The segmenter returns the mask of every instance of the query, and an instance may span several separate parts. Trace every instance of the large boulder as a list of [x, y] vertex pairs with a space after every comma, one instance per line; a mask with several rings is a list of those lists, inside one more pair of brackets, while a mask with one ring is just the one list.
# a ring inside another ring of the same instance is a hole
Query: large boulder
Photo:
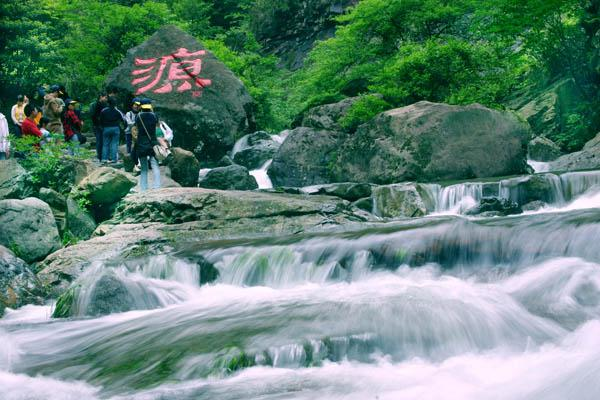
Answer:
[[554, 161], [550, 165], [550, 169], [554, 171], [570, 171], [592, 169], [600, 169], [600, 132], [596, 137], [588, 142], [581, 151], [576, 152], [562, 156]]
[[200, 163], [193, 153], [178, 147], [172, 148], [172, 155], [169, 159], [169, 167], [171, 171], [171, 178], [182, 186], [185, 187], [197, 187], [198, 175], [200, 168]]
[[302, 126], [322, 130], [330, 130], [339, 131], [343, 129], [339, 122], [344, 116], [346, 116], [352, 105], [358, 101], [361, 97], [350, 97], [339, 102], [315, 107], [307, 111], [302, 120]]
[[95, 170], [85, 178], [73, 189], [74, 197], [78, 197], [85, 196], [93, 205], [110, 205], [116, 203], [126, 195], [136, 184], [136, 180], [130, 175], [120, 170], [108, 167], [103, 167]]
[[259, 188], [255, 178], [251, 176], [246, 168], [238, 165], [232, 165], [227, 167], [221, 167], [210, 170], [207, 174], [199, 179], [198, 186], [204, 188], [226, 190], [253, 190]]
[[42, 304], [43, 291], [40, 283], [27, 264], [21, 259], [15, 256], [13, 252], [3, 246], [0, 246], [0, 318], [6, 307], [15, 308], [31, 303]]
[[244, 137], [237, 142], [232, 155], [235, 163], [243, 166], [251, 170], [257, 169], [263, 166], [268, 160], [272, 159], [274, 155], [281, 145], [277, 142], [266, 132], [262, 131], [259, 131]]
[[545, 162], [553, 161], [554, 160], [561, 156], [562, 152], [559, 146], [548, 138], [539, 136], [530, 141], [528, 145], [528, 156], [531, 160]]
[[61, 248], [61, 243], [58, 230], [50, 206], [37, 198], [28, 198], [23, 200], [0, 200], [0, 240], [0, 244], [12, 250], [18, 256], [28, 262], [32, 262], [41, 260], [51, 253]]
[[340, 142], [347, 135], [336, 131], [318, 130], [311, 128], [302, 127], [292, 130], [275, 155], [272, 164], [268, 170], [268, 174], [274, 186], [302, 187], [312, 185], [332, 183], [332, 174], [336, 157], [338, 153]]
[[535, 135], [544, 136], [554, 139], [561, 133], [567, 129], [567, 121], [570, 113], [575, 112], [582, 102], [584, 98], [573, 79], [564, 79], [553, 84], [539, 93], [531, 100], [517, 106], [517, 112], [525, 118], [529, 123]]
[[373, 201], [372, 213], [379, 217], [390, 218], [413, 217], [420, 217], [427, 214], [427, 208], [418, 190], [418, 185], [412, 183], [398, 184], [374, 187], [372, 195]]
[[302, 192], [312, 195], [325, 195], [338, 197], [353, 202], [371, 196], [373, 185], [365, 183], [356, 183], [347, 182], [343, 183], [335, 183], [331, 184], [310, 186], [302, 189]]
[[136, 95], [153, 98], [156, 112], [167, 122], [174, 132], [173, 145], [192, 151], [199, 159], [217, 161], [233, 147], [235, 139], [254, 128], [253, 101], [242, 82], [220, 61], [193, 37], [174, 26], [164, 26], [142, 44], [129, 50], [124, 60], [108, 77], [106, 84], [118, 90], [121, 98], [125, 101]]
[[466, 211], [466, 215], [487, 217], [498, 216], [504, 216], [524, 213], [522, 209], [517, 203], [507, 199], [494, 197], [492, 198], [483, 198], [478, 205]]
[[5, 199], [22, 199], [31, 196], [34, 190], [30, 176], [26, 170], [14, 159], [7, 160], [0, 160], [0, 200]]
[[334, 179], [342, 181], [368, 182], [382, 184], [395, 183], [409, 180], [428, 181], [479, 178], [526, 173], [526, 147], [530, 134], [528, 126], [511, 113], [492, 110], [480, 105], [456, 106], [426, 102], [420, 102], [409, 106], [384, 112], [362, 126], [340, 146], [335, 148], [336, 156], [332, 164]]

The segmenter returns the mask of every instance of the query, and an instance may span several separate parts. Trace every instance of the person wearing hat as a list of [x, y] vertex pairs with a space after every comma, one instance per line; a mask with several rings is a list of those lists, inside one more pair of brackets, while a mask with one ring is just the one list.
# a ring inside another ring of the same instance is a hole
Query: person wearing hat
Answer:
[[83, 122], [78, 116], [75, 110], [77, 104], [77, 100], [67, 99], [66, 103], [67, 105], [67, 110], [64, 115], [63, 121], [64, 133], [64, 138], [66, 143], [72, 143], [76, 147], [78, 147], [80, 140], [79, 136], [83, 126]]
[[132, 135], [131, 130], [135, 123], [136, 118], [140, 110], [141, 104], [141, 98], [135, 97], [132, 102], [131, 110], [125, 114], [125, 119], [127, 123], [127, 127], [125, 130], [125, 134], [127, 154], [131, 154], [132, 150]]
[[137, 117], [135, 122], [138, 132], [138, 136], [135, 145], [135, 151], [140, 162], [141, 171], [140, 174], [140, 190], [145, 192], [148, 188], [148, 164], [150, 163], [153, 174], [153, 189], [159, 189], [161, 184], [160, 179], [160, 172], [158, 162], [155, 156], [153, 147], [159, 143], [156, 134], [156, 128], [158, 120], [149, 101], [142, 101], [141, 110]]
[[43, 116], [49, 119], [48, 129], [51, 133], [58, 134], [64, 134], [61, 115], [64, 108], [64, 103], [62, 99], [60, 99], [59, 94], [60, 89], [58, 85], [53, 85], [49, 88], [49, 92], [44, 97]]

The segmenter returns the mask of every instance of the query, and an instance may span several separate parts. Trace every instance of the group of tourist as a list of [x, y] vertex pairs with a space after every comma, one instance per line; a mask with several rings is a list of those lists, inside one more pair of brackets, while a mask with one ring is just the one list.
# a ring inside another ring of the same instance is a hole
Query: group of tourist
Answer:
[[[143, 192], [148, 189], [148, 172], [151, 167], [153, 174], [153, 188], [160, 188], [160, 173], [157, 155], [168, 155], [173, 135], [172, 131], [165, 122], [160, 120], [154, 112], [151, 99], [137, 97], [132, 100], [129, 111], [124, 114], [117, 106], [118, 101], [116, 92], [102, 92], [90, 107], [90, 113], [93, 131], [96, 138], [96, 155], [100, 163], [114, 166], [118, 161], [118, 148], [123, 130], [127, 154], [130, 155], [140, 174], [140, 188]], [[41, 151], [46, 143], [54, 141], [62, 141], [69, 144], [69, 153], [74, 154], [78, 151], [79, 145], [86, 142], [85, 136], [81, 133], [84, 125], [78, 102], [69, 98], [64, 87], [60, 85], [53, 85], [47, 91], [41, 90], [44, 102], [41, 108], [32, 104], [26, 96], [18, 95], [16, 104], [11, 108], [11, 117], [14, 137], [18, 138], [30, 136], [38, 138], [34, 144], [36, 151]], [[0, 113], [0, 160], [8, 158], [11, 150], [10, 135], [7, 118]]]

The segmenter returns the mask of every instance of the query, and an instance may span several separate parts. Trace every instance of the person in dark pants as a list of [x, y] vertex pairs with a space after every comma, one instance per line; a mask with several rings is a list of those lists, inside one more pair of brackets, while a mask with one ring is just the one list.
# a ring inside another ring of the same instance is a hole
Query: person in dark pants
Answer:
[[106, 93], [102, 93], [98, 96], [97, 100], [90, 105], [90, 111], [92, 122], [93, 131], [95, 135], [96, 139], [96, 151], [98, 160], [102, 160], [103, 142], [103, 131], [102, 126], [100, 120], [100, 116], [103, 109], [107, 107], [108, 103], [108, 97]]
[[113, 97], [109, 97], [108, 102], [108, 106], [101, 111], [100, 120], [103, 130], [103, 137], [102, 162], [110, 161], [117, 162], [119, 140], [121, 125], [127, 125], [123, 115], [116, 107], [116, 99]]

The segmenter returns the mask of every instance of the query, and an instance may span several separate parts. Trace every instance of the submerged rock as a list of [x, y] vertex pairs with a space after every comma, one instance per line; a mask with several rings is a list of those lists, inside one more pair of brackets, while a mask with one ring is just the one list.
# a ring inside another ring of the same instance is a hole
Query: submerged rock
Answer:
[[17, 308], [26, 304], [42, 304], [44, 292], [43, 294], [42, 286], [27, 264], [4, 246], [0, 246], [0, 317], [2, 316], [5, 308]]
[[414, 217], [420, 217], [427, 214], [427, 208], [419, 192], [416, 184], [410, 183], [399, 184], [383, 186], [379, 186], [373, 189], [373, 208], [372, 213], [380, 217], [389, 218]]
[[33, 185], [29, 173], [18, 163], [16, 159], [10, 159], [8, 160], [0, 160], [0, 200], [7, 199], [23, 199], [32, 195], [34, 191]]
[[507, 199], [499, 198], [485, 198], [480, 201], [480, 204], [466, 211], [466, 215], [476, 216], [477, 215], [486, 217], [497, 216], [503, 216], [519, 214], [523, 213], [522, 208], [516, 203]]
[[39, 261], [51, 253], [61, 248], [61, 243], [58, 230], [50, 206], [38, 198], [28, 198], [23, 200], [0, 200], [0, 244], [10, 249], [19, 257], [28, 262]]
[[530, 134], [528, 126], [511, 113], [492, 110], [479, 105], [459, 106], [432, 103], [423, 101], [409, 106], [384, 112], [360, 127], [339, 146], [335, 146], [335, 156], [332, 163], [333, 175], [336, 181], [353, 181], [386, 184], [411, 180], [427, 181], [467, 179], [519, 174], [526, 172], [526, 145]]
[[[174, 133], [173, 145], [191, 151], [200, 159], [216, 162], [232, 148], [236, 139], [254, 128], [254, 107], [252, 99], [242, 82], [219, 60], [192, 36], [174, 26], [164, 26], [143, 43], [129, 50], [125, 58], [119, 66], [112, 71], [106, 82], [107, 86], [117, 89], [123, 102], [129, 101], [132, 97], [140, 95], [152, 98], [157, 114], [168, 123]], [[162, 58], [167, 57], [167, 68], [163, 70], [159, 69]], [[183, 66], [174, 62], [183, 62]], [[150, 67], [150, 71], [142, 71]]]
[[198, 184], [199, 187], [211, 189], [230, 190], [251, 190], [258, 189], [258, 185], [255, 178], [249, 174], [249, 172], [245, 167], [238, 165], [230, 165], [232, 166], [215, 168], [211, 170], [204, 176], [199, 179]]

